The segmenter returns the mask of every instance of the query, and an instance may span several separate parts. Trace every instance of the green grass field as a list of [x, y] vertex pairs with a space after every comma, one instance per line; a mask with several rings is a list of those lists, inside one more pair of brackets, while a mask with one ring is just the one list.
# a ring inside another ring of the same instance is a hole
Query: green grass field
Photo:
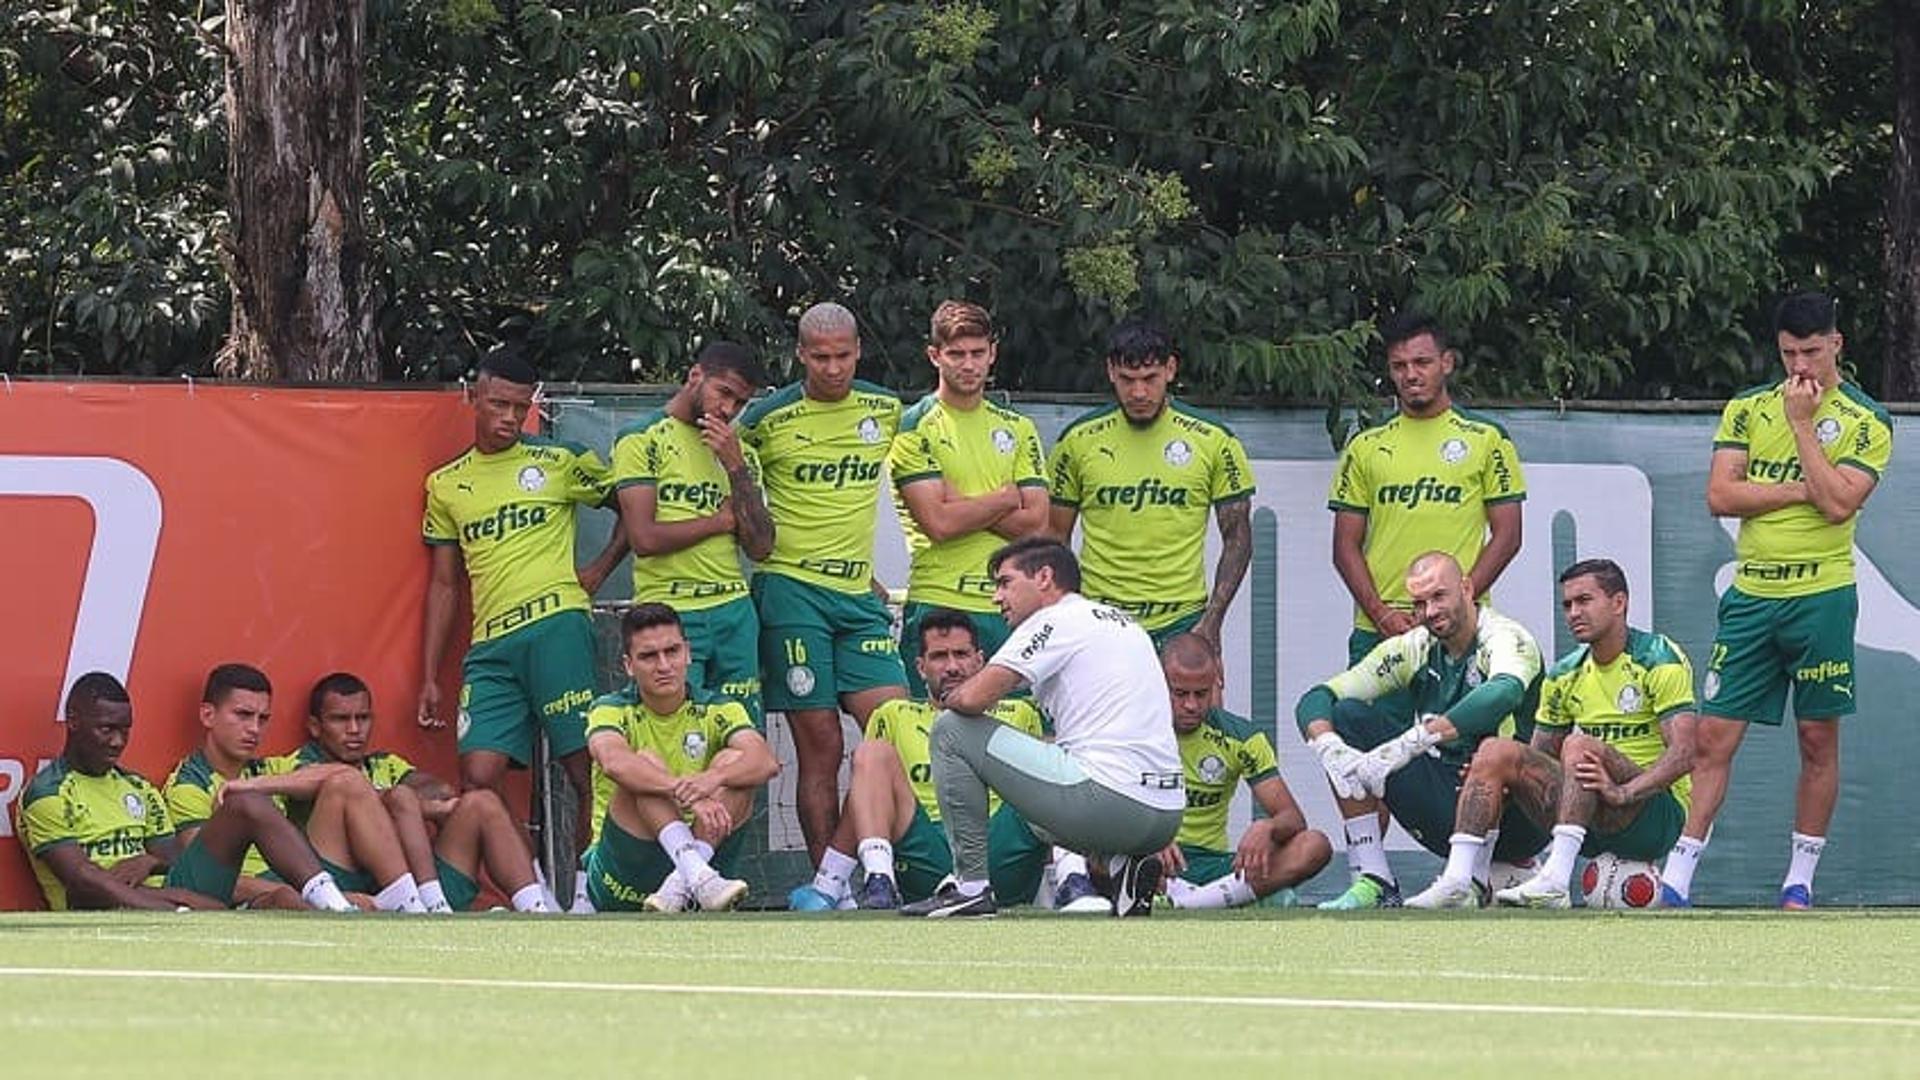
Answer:
[[1481, 914], [1473, 918], [1391, 913], [1359, 917], [1264, 911], [1241, 915], [1072, 920], [1037, 912], [982, 922], [933, 924], [880, 916], [714, 916], [599, 918], [16, 914], [0, 918], [0, 1076], [837, 1076], [1250, 1076], [1463, 1076], [1621, 1077], [1912, 1076], [1920, 1073], [1920, 913]]

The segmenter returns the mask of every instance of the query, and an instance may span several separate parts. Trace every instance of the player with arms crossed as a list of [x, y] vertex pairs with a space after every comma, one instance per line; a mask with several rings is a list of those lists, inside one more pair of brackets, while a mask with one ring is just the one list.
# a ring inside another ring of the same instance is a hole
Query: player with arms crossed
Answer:
[[[986, 660], [978, 645], [976, 619], [965, 612], [936, 608], [921, 614], [915, 663], [928, 690], [927, 699], [884, 701], [870, 716], [864, 740], [854, 752], [850, 787], [836, 833], [811, 883], [797, 887], [788, 898], [793, 911], [815, 911], [856, 906], [850, 882], [856, 868], [867, 873], [857, 906], [868, 909], [889, 909], [930, 896], [954, 867], [932, 781], [930, 731], [949, 691], [980, 671]], [[1015, 810], [993, 797], [989, 813], [989, 878], [995, 894], [1017, 904], [1035, 895], [1048, 854]], [[1045, 735], [1042, 719], [1030, 701], [1010, 697], [994, 705], [988, 715], [1038, 739]]]
[[355, 911], [300, 832], [265, 795], [243, 794], [223, 800], [189, 843], [182, 843], [160, 791], [140, 775], [118, 766], [134, 721], [127, 689], [111, 674], [93, 671], [76, 680], [65, 703], [66, 731], [63, 752], [31, 778], [18, 803], [18, 833], [47, 902], [53, 910], [124, 908], [150, 910], [218, 909], [230, 906], [246, 852], [257, 845], [269, 865], [287, 881], [301, 883], [299, 892], [310, 908], [340, 912]]
[[1663, 867], [1662, 898], [1666, 906], [1689, 906], [1692, 879], [1726, 792], [1734, 756], [1750, 722], [1778, 726], [1790, 686], [1800, 757], [1789, 867], [1778, 900], [1783, 909], [1812, 907], [1812, 882], [1839, 791], [1839, 717], [1855, 713], [1855, 626], [1858, 612], [1852, 544], [1858, 516], [1891, 458], [1891, 418], [1880, 405], [1839, 374], [1842, 337], [1836, 327], [1836, 303], [1820, 293], [1801, 293], [1781, 301], [1774, 318], [1778, 351], [1787, 374], [1782, 382], [1749, 391], [1727, 403], [1715, 439], [1706, 501], [1712, 514], [1740, 519], [1733, 583], [1720, 598], [1716, 634], [1703, 686], [1692, 805], [1686, 826]]
[[750, 583], [762, 627], [759, 644], [765, 706], [785, 713], [795, 742], [797, 812], [810, 857], [817, 863], [836, 828], [839, 806], [837, 778], [845, 746], [839, 710], [844, 706], [861, 728], [880, 702], [906, 696], [906, 680], [887, 607], [872, 589], [875, 523], [884, 463], [902, 411], [899, 400], [886, 389], [854, 379], [861, 349], [854, 315], [838, 304], [818, 304], [801, 316], [797, 352], [805, 378], [753, 404], [741, 415], [740, 440], [757, 453], [777, 532], [773, 549]]
[[534, 400], [537, 376], [522, 358], [497, 354], [482, 363], [473, 393], [475, 445], [428, 476], [424, 537], [432, 556], [426, 596], [418, 722], [431, 729], [445, 726], [437, 677], [456, 607], [462, 569], [472, 584], [472, 639], [463, 663], [458, 722], [461, 783], [467, 789], [486, 788], [506, 799], [502, 786], [509, 765], [531, 762], [538, 724], [544, 727], [553, 756], [565, 767], [582, 815], [590, 813], [591, 797], [584, 743], [585, 710], [596, 694], [595, 645], [589, 616], [590, 598], [626, 550], [618, 529], [613, 543], [587, 568], [576, 570], [573, 560], [577, 506], [601, 506], [612, 496], [608, 472], [597, 455], [584, 446], [521, 433]]
[[[555, 910], [535, 875], [529, 851], [503, 801], [489, 789], [478, 788], [457, 794], [447, 782], [415, 767], [401, 755], [372, 747], [375, 718], [369, 686], [352, 673], [335, 672], [318, 679], [308, 696], [308, 741], [293, 753], [268, 760], [267, 771], [297, 777], [312, 771], [346, 767], [370, 783], [388, 814], [425, 908], [435, 914], [469, 910], [478, 896], [482, 866], [518, 911], [543, 913]], [[264, 781], [236, 781], [249, 788]], [[296, 817], [308, 812], [296, 805]]]
[[973, 618], [980, 651], [991, 654], [1006, 638], [1009, 631], [992, 600], [992, 584], [983, 571], [987, 560], [1003, 543], [1042, 531], [1050, 519], [1043, 458], [1038, 432], [1029, 418], [985, 399], [985, 391], [997, 354], [996, 334], [988, 312], [976, 304], [948, 300], [932, 316], [927, 356], [938, 374], [937, 390], [904, 412], [889, 454], [890, 473], [899, 495], [898, 508], [911, 559], [907, 602], [903, 610], [901, 646], [911, 693], [921, 695], [928, 691], [913, 660], [917, 654], [919, 621], [936, 606], [964, 612]]
[[[1246, 720], [1221, 708], [1223, 675], [1209, 642], [1193, 634], [1172, 638], [1161, 653], [1187, 792], [1187, 803], [1177, 840], [1161, 853], [1167, 872], [1166, 895], [1174, 908], [1211, 909], [1246, 906], [1315, 876], [1330, 860], [1332, 847], [1325, 834], [1310, 829], [1280, 774], [1272, 742]], [[1249, 824], [1236, 847], [1229, 849], [1227, 819], [1234, 787], [1243, 780], [1265, 816]]]
[[[902, 914], [931, 917], [993, 916], [997, 908], [989, 871], [990, 789], [1018, 812], [1041, 838], [1089, 857], [1099, 865], [1116, 915], [1148, 915], [1164, 869], [1158, 853], [1177, 835], [1185, 800], [1166, 689], [1149, 636], [1130, 615], [1080, 596], [1080, 566], [1069, 548], [1038, 536], [1005, 545], [989, 561], [997, 601], [1014, 633], [981, 671], [949, 691], [932, 731], [933, 780], [956, 871], [930, 898], [901, 908]], [[993, 706], [1025, 683], [1055, 727], [1055, 742], [1044, 741], [987, 716]]]
[[735, 545], [755, 562], [766, 559], [774, 547], [775, 527], [760, 489], [757, 464], [733, 431], [732, 422], [767, 379], [749, 350], [728, 341], [706, 344], [671, 400], [615, 436], [611, 464], [625, 538], [633, 551], [633, 601], [669, 604], [680, 614], [691, 653], [689, 681], [697, 689], [740, 699], [758, 723], [761, 718], [758, 648], [759, 623]]
[[[1523, 626], [1474, 600], [1473, 585], [1450, 554], [1431, 551], [1413, 560], [1405, 582], [1419, 624], [1380, 643], [1359, 663], [1309, 690], [1296, 706], [1296, 720], [1329, 777], [1343, 818], [1354, 882], [1344, 894], [1319, 906], [1326, 911], [1398, 906], [1400, 891], [1383, 849], [1381, 805], [1427, 850], [1446, 856], [1457, 834], [1455, 816], [1464, 770], [1483, 741], [1496, 738], [1503, 723], [1533, 715], [1542, 667], [1538, 646]], [[1547, 832], [1510, 806], [1477, 846], [1470, 878], [1484, 890], [1494, 859], [1511, 862], [1531, 856], [1547, 843]], [[1407, 701], [1408, 705], [1390, 711], [1381, 701]]]
[[[271, 717], [271, 684], [263, 672], [246, 664], [230, 663], [212, 668], [204, 688], [198, 717], [206, 733], [201, 746], [178, 763], [161, 789], [182, 843], [190, 843], [224, 799], [228, 784], [249, 781], [240, 788], [272, 797], [281, 805], [290, 798], [311, 806], [301, 827], [327, 870], [343, 890], [380, 894], [389, 910], [404, 910], [418, 906], [419, 894], [404, 857], [394, 825], [367, 778], [343, 766], [263, 779], [273, 767], [256, 754]], [[256, 849], [249, 849], [234, 893], [237, 904], [253, 908], [302, 909], [307, 905], [291, 887], [269, 877], [269, 867]]]
[[739, 701], [692, 691], [687, 682], [688, 646], [677, 614], [664, 604], [644, 603], [631, 608], [622, 617], [623, 666], [633, 685], [597, 700], [589, 714], [588, 747], [594, 762], [594, 841], [586, 860], [589, 894], [598, 911], [683, 911], [693, 904], [706, 911], [730, 910], [748, 893], [746, 882], [727, 878], [715, 865], [729, 863], [740, 828], [748, 819], [756, 791], [779, 771], [773, 754]]
[[1496, 904], [1562, 909], [1571, 906], [1570, 883], [1576, 857], [1611, 852], [1627, 859], [1655, 860], [1673, 843], [1685, 818], [1694, 723], [1691, 669], [1681, 649], [1665, 636], [1631, 628], [1627, 622], [1628, 594], [1624, 573], [1609, 559], [1576, 562], [1560, 575], [1566, 624], [1580, 646], [1556, 663], [1545, 679], [1530, 746], [1508, 739], [1486, 739], [1475, 753], [1457, 803], [1454, 839], [1445, 871], [1423, 895], [1429, 907], [1478, 907], [1471, 874], [1488, 832], [1500, 818], [1509, 798], [1533, 822], [1552, 831], [1550, 854], [1535, 876], [1495, 894]]
[[[1052, 454], [1050, 534], [1065, 544], [1079, 521], [1088, 598], [1132, 613], [1152, 637], [1155, 648], [1179, 633], [1195, 632], [1219, 647], [1221, 627], [1250, 562], [1252, 547], [1250, 508], [1255, 481], [1243, 445], [1225, 425], [1177, 400], [1169, 392], [1181, 364], [1178, 350], [1163, 328], [1138, 318], [1124, 321], [1111, 333], [1105, 367], [1117, 401], [1079, 417], [1062, 432]], [[1204, 567], [1206, 520], [1211, 507], [1223, 546], [1209, 592]]]
[[1379, 327], [1398, 410], [1385, 422], [1357, 433], [1342, 448], [1327, 503], [1334, 514], [1332, 562], [1355, 602], [1354, 629], [1349, 638], [1349, 663], [1356, 663], [1383, 639], [1407, 632], [1416, 624], [1403, 572], [1417, 554], [1438, 550], [1455, 557], [1484, 599], [1521, 547], [1525, 483], [1518, 454], [1504, 429], [1488, 417], [1462, 409], [1452, 401], [1447, 382], [1459, 359], [1439, 324], [1423, 315], [1407, 313], [1385, 320]]

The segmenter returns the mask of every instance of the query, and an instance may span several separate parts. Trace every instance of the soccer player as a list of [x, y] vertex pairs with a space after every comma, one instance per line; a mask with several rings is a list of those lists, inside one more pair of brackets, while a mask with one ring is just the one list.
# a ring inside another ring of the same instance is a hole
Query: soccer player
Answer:
[[597, 700], [589, 713], [588, 746], [594, 762], [594, 842], [585, 861], [590, 898], [599, 911], [683, 911], [693, 904], [706, 911], [730, 910], [748, 893], [747, 883], [725, 877], [715, 866], [729, 863], [757, 791], [779, 771], [773, 754], [739, 701], [696, 692], [687, 683], [688, 645], [677, 614], [667, 605], [646, 602], [630, 608], [622, 618], [623, 665], [633, 685]]
[[[1152, 322], [1132, 317], [1116, 327], [1110, 336], [1105, 368], [1117, 402], [1081, 415], [1060, 434], [1051, 458], [1050, 534], [1065, 543], [1079, 521], [1088, 599], [1131, 613], [1149, 633], [1156, 648], [1179, 633], [1195, 632], [1218, 646], [1222, 624], [1249, 565], [1252, 548], [1250, 509], [1255, 482], [1243, 445], [1225, 425], [1171, 396], [1170, 387], [1178, 373], [1180, 356], [1168, 332]], [[1204, 567], [1206, 518], [1211, 508], [1223, 545], [1209, 592]]]
[[983, 572], [988, 558], [1002, 544], [1046, 529], [1049, 518], [1043, 455], [1037, 429], [1027, 417], [986, 400], [984, 391], [997, 356], [996, 334], [988, 312], [975, 304], [948, 300], [933, 313], [927, 355], [938, 375], [937, 390], [904, 412], [890, 451], [889, 468], [900, 498], [897, 507], [911, 556], [907, 601], [903, 610], [901, 646], [910, 692], [917, 696], [927, 693], [916, 664], [920, 620], [935, 607], [964, 611], [973, 618], [980, 651], [991, 654], [1007, 637], [1008, 629], [992, 601], [992, 583]]
[[148, 780], [118, 764], [131, 733], [133, 714], [126, 688], [111, 674], [93, 671], [76, 680], [65, 702], [66, 736], [62, 754], [34, 775], [19, 800], [18, 832], [44, 896], [53, 910], [127, 908], [153, 910], [218, 909], [230, 906], [246, 852], [257, 845], [269, 865], [287, 881], [300, 883], [300, 894], [311, 908], [343, 912], [354, 910], [298, 829], [265, 796], [241, 794], [223, 799], [190, 843], [182, 843], [161, 793]]
[[[1092, 859], [1115, 915], [1148, 915], [1164, 869], [1158, 853], [1177, 835], [1185, 800], [1166, 689], [1149, 636], [1129, 614], [1080, 596], [1081, 570], [1070, 548], [1049, 538], [1031, 537], [1000, 548], [989, 562], [1001, 611], [1015, 631], [980, 672], [948, 691], [932, 732], [932, 767], [937, 797], [954, 862], [954, 875], [924, 902], [903, 906], [902, 914], [930, 917], [992, 916], [997, 909], [989, 873], [989, 788], [1053, 843]], [[1029, 685], [1042, 711], [1053, 720], [1056, 742], [1044, 741], [987, 716], [993, 706], [1023, 684]]]
[[749, 406], [741, 416], [740, 440], [757, 453], [777, 531], [773, 551], [757, 571], [750, 586], [762, 624], [759, 644], [765, 706], [785, 713], [795, 743], [797, 812], [810, 857], [817, 863], [835, 829], [838, 812], [837, 776], [845, 749], [839, 710], [844, 707], [862, 729], [878, 703], [907, 695], [890, 613], [875, 591], [872, 560], [881, 478], [889, 445], [898, 428], [901, 404], [889, 391], [854, 378], [860, 354], [859, 331], [852, 313], [837, 304], [818, 304], [800, 317], [797, 353], [805, 378]]
[[[302, 829], [336, 883], [347, 891], [383, 895], [390, 910], [405, 910], [418, 896], [393, 824], [368, 779], [348, 767], [340, 766], [258, 780], [249, 787], [284, 807], [284, 799], [309, 805]], [[208, 675], [198, 713], [205, 735], [201, 746], [178, 763], [161, 789], [182, 843], [190, 843], [221, 802], [226, 784], [268, 776], [272, 766], [256, 754], [271, 717], [271, 684], [264, 673], [246, 664], [230, 663], [217, 666]], [[235, 891], [235, 902], [250, 908], [302, 909], [307, 905], [291, 887], [268, 877], [267, 865], [257, 850], [249, 849]], [[381, 906], [371, 895], [367, 902]]]
[[[1475, 601], [1474, 584], [1451, 554], [1435, 551], [1416, 557], [1405, 575], [1417, 625], [1378, 644], [1359, 663], [1310, 689], [1296, 705], [1296, 720], [1329, 777], [1342, 815], [1353, 882], [1344, 894], [1319, 906], [1331, 910], [1399, 906], [1400, 890], [1383, 848], [1381, 805], [1427, 850], [1446, 856], [1457, 831], [1455, 816], [1464, 771], [1482, 742], [1495, 737], [1508, 719], [1529, 730], [1543, 665], [1537, 645], [1524, 626]], [[1494, 858], [1512, 863], [1531, 856], [1547, 843], [1547, 832], [1510, 805], [1479, 844], [1470, 878], [1484, 890]], [[1408, 702], [1402, 709], [1382, 708], [1382, 700]]]
[[[930, 732], [947, 692], [978, 672], [985, 664], [973, 615], [937, 607], [923, 614], [917, 625], [916, 665], [929, 694], [925, 700], [893, 700], [877, 706], [853, 758], [851, 783], [838, 828], [812, 883], [795, 888], [788, 899], [793, 911], [814, 911], [855, 906], [851, 877], [858, 868], [867, 874], [857, 904], [866, 909], [889, 909], [928, 898], [954, 867], [932, 781]], [[1035, 895], [1048, 853], [1014, 809], [990, 796], [988, 836], [989, 877], [996, 895], [1017, 903]], [[1043, 721], [1029, 700], [1009, 697], [993, 706], [988, 715], [1036, 738], [1045, 737]]]
[[[1161, 853], [1167, 869], [1166, 894], [1174, 908], [1213, 909], [1245, 906], [1313, 877], [1330, 861], [1332, 848], [1326, 835], [1310, 828], [1280, 775], [1274, 748], [1266, 735], [1221, 707], [1223, 669], [1209, 642], [1192, 634], [1170, 639], [1161, 655], [1188, 796], [1177, 840]], [[1228, 847], [1227, 816], [1234, 787], [1243, 780], [1266, 817], [1251, 823], [1234, 849]]]
[[[371, 748], [375, 719], [369, 686], [352, 673], [334, 672], [319, 679], [308, 696], [308, 741], [294, 752], [269, 760], [267, 771], [297, 775], [344, 765], [365, 778], [377, 792], [393, 825], [424, 909], [439, 914], [470, 909], [478, 894], [482, 866], [518, 912], [553, 912], [534, 871], [531, 855], [504, 802], [491, 789], [477, 788], [457, 794], [448, 783], [414, 766], [402, 756]], [[240, 780], [233, 784], [254, 788], [264, 781]]]
[[534, 400], [537, 376], [524, 358], [499, 353], [482, 362], [473, 393], [475, 445], [428, 476], [424, 537], [431, 551], [431, 573], [426, 595], [418, 721], [427, 728], [446, 726], [436, 677], [455, 611], [462, 569], [472, 585], [472, 637], [463, 665], [457, 730], [462, 788], [487, 788], [504, 799], [503, 782], [510, 763], [530, 763], [537, 725], [543, 725], [553, 756], [563, 764], [583, 815], [590, 812], [591, 797], [584, 743], [585, 710], [596, 694], [595, 644], [589, 616], [590, 599], [627, 548], [621, 530], [592, 565], [576, 570], [573, 559], [577, 505], [600, 506], [611, 497], [610, 476], [598, 456], [584, 446], [521, 433]]
[[680, 614], [691, 652], [689, 682], [698, 689], [739, 699], [758, 723], [761, 718], [757, 618], [735, 545], [755, 562], [772, 553], [775, 533], [752, 455], [741, 445], [731, 423], [767, 379], [750, 350], [727, 341], [706, 344], [673, 397], [661, 408], [622, 430], [613, 443], [612, 466], [622, 528], [633, 553], [633, 601], [671, 604]]
[[1452, 555], [1480, 591], [1482, 600], [1520, 549], [1525, 486], [1519, 457], [1505, 430], [1490, 418], [1459, 408], [1451, 399], [1447, 382], [1459, 358], [1436, 321], [1408, 312], [1385, 321], [1380, 327], [1398, 411], [1383, 423], [1354, 434], [1340, 454], [1328, 498], [1334, 514], [1333, 563], [1355, 602], [1355, 626], [1349, 638], [1349, 663], [1356, 663], [1383, 639], [1410, 631], [1416, 623], [1403, 571], [1422, 552], [1438, 550]]
[[[1628, 591], [1624, 572], [1609, 559], [1573, 563], [1560, 576], [1565, 621], [1580, 646], [1557, 662], [1547, 675], [1530, 748], [1509, 740], [1484, 741], [1472, 762], [1457, 811], [1457, 830], [1482, 837], [1509, 793], [1535, 822], [1553, 827], [1550, 854], [1535, 876], [1493, 894], [1500, 905], [1554, 908], [1571, 907], [1571, 878], [1576, 857], [1610, 852], [1625, 858], [1649, 861], [1660, 859], [1678, 837], [1686, 817], [1695, 723], [1692, 672], [1684, 653], [1667, 637], [1628, 626]], [[1472, 842], [1454, 847], [1444, 879], [1456, 899], [1472, 896], [1461, 884]]]
[[1891, 421], [1885, 409], [1838, 373], [1843, 337], [1836, 327], [1836, 302], [1820, 293], [1801, 293], [1782, 300], [1775, 314], [1776, 345], [1787, 375], [1781, 382], [1746, 392], [1728, 403], [1715, 438], [1706, 500], [1712, 514], [1740, 518], [1735, 579], [1720, 599], [1716, 635], [1703, 685], [1692, 804], [1686, 826], [1662, 869], [1663, 904], [1688, 906], [1692, 878], [1725, 795], [1732, 761], [1750, 722], [1778, 726], [1790, 686], [1801, 760], [1789, 865], [1778, 901], [1782, 908], [1801, 910], [1812, 906], [1812, 882], [1839, 791], [1839, 718], [1855, 711], [1854, 631], [1857, 611], [1852, 542], [1858, 515], [1891, 458]]

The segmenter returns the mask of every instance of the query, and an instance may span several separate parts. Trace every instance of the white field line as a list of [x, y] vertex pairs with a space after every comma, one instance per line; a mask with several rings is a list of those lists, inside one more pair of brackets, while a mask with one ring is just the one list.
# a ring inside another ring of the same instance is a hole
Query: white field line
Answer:
[[[1288, 967], [1280, 964], [1128, 962], [1128, 969], [1172, 973], [1263, 976], [1305, 975], [1398, 980], [1444, 979], [1541, 984], [1617, 986], [1623, 980], [1619, 972], [1610, 970], [1591, 974], [1368, 967]], [[1746, 980], [1660, 977], [1641, 974], [1631, 978], [1635, 986], [1666, 989], [1732, 989], [1800, 990], [1871, 994], [1920, 994], [1920, 982], [1905, 984], [1868, 984], [1814, 980]], [[364, 950], [366, 944], [307, 939], [177, 936], [96, 931], [84, 940], [135, 944], [190, 944], [200, 947], [268, 948]], [[921, 958], [878, 957], [756, 952], [702, 952], [701, 962], [750, 963], [789, 963], [875, 967], [927, 967], [928, 961]], [[1051, 971], [1082, 970], [1086, 965], [1076, 960], [943, 958], [937, 963], [944, 968]], [[599, 961], [612, 957], [673, 961], [689, 959], [686, 950], [633, 949], [598, 940], [591, 951]], [[408, 942], [407, 951], [444, 954], [501, 955], [502, 944], [474, 945]], [[579, 949], [505, 947], [504, 951], [561, 958], [580, 954]]]
[[1306, 997], [891, 989], [828, 987], [722, 986], [691, 984], [459, 978], [366, 974], [177, 971], [129, 969], [75, 969], [44, 967], [0, 967], [0, 979], [58, 978], [116, 980], [388, 986], [526, 991], [651, 994], [758, 998], [960, 1002], [1002, 1004], [1240, 1007], [1299, 1010], [1491, 1015], [1775, 1024], [1920, 1029], [1920, 1018], [1889, 1016], [1496, 1003], [1366, 1000]]

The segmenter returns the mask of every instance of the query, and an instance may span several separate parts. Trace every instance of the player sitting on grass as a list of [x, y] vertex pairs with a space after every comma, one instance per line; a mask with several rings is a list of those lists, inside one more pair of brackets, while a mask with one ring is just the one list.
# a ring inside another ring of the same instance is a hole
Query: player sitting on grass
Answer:
[[[365, 905], [403, 910], [417, 903], [417, 888], [407, 866], [393, 824], [367, 777], [342, 764], [257, 780], [246, 787], [273, 798], [284, 811], [286, 798], [310, 805], [303, 827], [308, 839], [337, 884]], [[226, 783], [265, 776], [269, 763], [255, 755], [271, 717], [271, 685], [264, 673], [243, 663], [217, 665], [208, 676], [198, 714], [206, 734], [200, 747], [177, 764], [162, 789], [182, 842], [191, 842], [221, 802]], [[273, 879], [259, 851], [249, 848], [234, 895], [241, 907], [299, 909], [307, 906], [291, 887]], [[379, 897], [359, 898], [377, 890]]]
[[[850, 880], [856, 868], [867, 873], [857, 906], [869, 909], [890, 909], [929, 897], [954, 866], [932, 784], [930, 731], [948, 692], [984, 667], [973, 616], [953, 609], [933, 608], [917, 618], [915, 665], [929, 696], [928, 701], [891, 700], [876, 707], [853, 757], [851, 783], [838, 826], [812, 883], [795, 888], [788, 899], [792, 910], [813, 911], [855, 906]], [[1036, 892], [1047, 853], [1014, 809], [994, 798], [988, 827], [989, 875], [995, 894], [1026, 900]], [[994, 705], [989, 716], [1036, 737], [1044, 737], [1042, 720], [1030, 701], [1010, 697]]]
[[[1375, 646], [1360, 663], [1310, 689], [1296, 706], [1296, 718], [1328, 775], [1344, 819], [1353, 883], [1344, 894], [1319, 906], [1330, 911], [1399, 905], [1399, 890], [1382, 845], [1381, 801], [1417, 842], [1436, 854], [1446, 854], [1456, 833], [1455, 815], [1464, 769], [1483, 740], [1494, 738], [1505, 720], [1531, 718], [1541, 667], [1538, 646], [1522, 625], [1474, 602], [1474, 587], [1451, 555], [1434, 551], [1414, 559], [1406, 577], [1418, 625]], [[1471, 879], [1484, 887], [1494, 858], [1512, 862], [1529, 857], [1547, 843], [1547, 833], [1511, 806], [1479, 846]], [[1383, 700], [1406, 700], [1410, 691], [1410, 711], [1390, 712], [1375, 704]]]
[[1468, 793], [1496, 814], [1503, 795], [1510, 791], [1535, 820], [1553, 821], [1551, 853], [1535, 877], [1494, 894], [1501, 905], [1555, 908], [1571, 907], [1570, 886], [1576, 854], [1592, 857], [1604, 852], [1640, 861], [1658, 860], [1676, 841], [1687, 818], [1696, 722], [1691, 668], [1682, 650], [1666, 636], [1631, 628], [1627, 623], [1628, 595], [1625, 574], [1609, 559], [1576, 562], [1560, 576], [1567, 625], [1580, 646], [1557, 663], [1547, 674], [1531, 750], [1509, 741], [1483, 743], [1462, 793], [1459, 828], [1470, 833], [1480, 822], [1468, 822]]
[[[1315, 876], [1330, 860], [1332, 847], [1325, 834], [1309, 828], [1278, 770], [1275, 752], [1269, 739], [1246, 720], [1221, 709], [1222, 667], [1207, 639], [1189, 633], [1169, 640], [1161, 655], [1169, 691], [1174, 726], [1183, 766], [1188, 801], [1178, 837], [1161, 854], [1167, 868], [1166, 895], [1174, 908], [1213, 909], [1245, 906]], [[1233, 851], [1227, 847], [1227, 816], [1234, 787], [1243, 779], [1266, 817], [1251, 823]]]
[[[308, 741], [294, 753], [269, 760], [268, 771], [294, 775], [342, 764], [362, 774], [381, 795], [425, 910], [443, 914], [470, 908], [479, 894], [479, 878], [482, 866], [519, 912], [549, 912], [556, 909], [535, 879], [531, 856], [508, 810], [493, 789], [477, 788], [458, 794], [444, 781], [418, 769], [398, 754], [371, 749], [374, 716], [369, 687], [355, 675], [339, 671], [320, 678], [308, 696]], [[253, 788], [272, 780], [242, 780], [227, 786]], [[307, 817], [317, 808], [296, 806], [296, 816]]]
[[257, 845], [272, 868], [288, 881], [301, 882], [300, 894], [309, 906], [328, 911], [354, 911], [303, 835], [264, 795], [242, 795], [225, 799], [200, 828], [192, 843], [182, 843], [159, 790], [143, 777], [118, 765], [130, 735], [133, 719], [130, 698], [118, 678], [95, 671], [76, 680], [65, 703], [66, 737], [62, 754], [33, 776], [20, 800], [18, 832], [51, 909], [218, 909], [230, 906], [246, 852]]
[[594, 837], [586, 861], [589, 897], [599, 911], [683, 911], [693, 904], [708, 912], [733, 908], [748, 893], [747, 883], [724, 876], [713, 864], [727, 865], [751, 811], [755, 793], [779, 771], [772, 752], [739, 701], [691, 693], [687, 680], [689, 649], [678, 615], [665, 604], [645, 603], [630, 608], [622, 618], [623, 667], [633, 682], [627, 689], [597, 699], [589, 712], [587, 738], [594, 766]]

